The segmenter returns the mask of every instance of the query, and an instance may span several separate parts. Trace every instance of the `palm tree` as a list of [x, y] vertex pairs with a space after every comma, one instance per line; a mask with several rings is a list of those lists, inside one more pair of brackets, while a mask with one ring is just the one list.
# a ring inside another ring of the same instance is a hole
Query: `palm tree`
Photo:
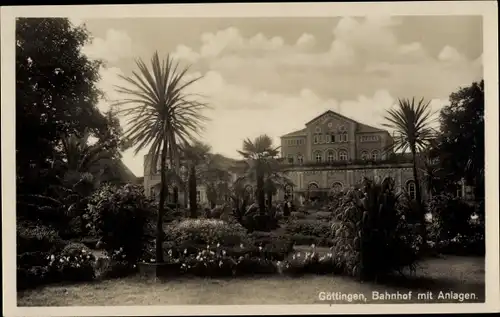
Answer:
[[430, 126], [432, 119], [432, 115], [430, 107], [430, 102], [424, 102], [424, 98], [417, 102], [413, 99], [400, 99], [396, 108], [388, 110], [384, 120], [389, 121], [383, 125], [393, 130], [398, 134], [390, 148], [391, 150], [405, 152], [409, 149], [412, 155], [413, 167], [413, 177], [415, 182], [416, 202], [417, 207], [421, 223], [422, 235], [425, 247], [426, 243], [425, 214], [422, 201], [421, 190], [421, 184], [419, 180], [418, 165], [418, 153], [427, 148], [434, 135], [433, 130]]
[[197, 168], [206, 160], [211, 148], [210, 146], [199, 141], [195, 141], [191, 144], [185, 144], [182, 149], [183, 157], [185, 161], [188, 166], [188, 191], [189, 195], [190, 215], [193, 219], [197, 217], [197, 179], [199, 178], [199, 174]]
[[125, 134], [125, 138], [135, 147], [135, 154], [150, 146], [149, 152], [150, 164], [152, 168], [160, 163], [161, 182], [159, 208], [157, 218], [156, 261], [159, 263], [163, 262], [162, 240], [163, 236], [163, 215], [165, 207], [167, 184], [166, 180], [167, 170], [166, 164], [168, 159], [172, 168], [178, 171], [180, 167], [179, 154], [179, 143], [187, 143], [194, 138], [195, 134], [199, 135], [203, 123], [208, 119], [201, 113], [208, 105], [195, 99], [198, 95], [186, 93], [186, 89], [201, 78], [186, 79], [187, 68], [179, 69], [179, 64], [174, 62], [170, 56], [161, 62], [157, 52], [151, 58], [151, 70], [140, 58], [135, 62], [140, 72], [133, 72], [131, 77], [120, 76], [130, 87], [117, 86], [116, 91], [126, 96], [113, 104], [119, 107], [130, 106], [119, 110], [118, 114], [128, 118], [129, 127]]
[[265, 195], [265, 177], [271, 169], [279, 152], [279, 147], [274, 147], [272, 140], [269, 136], [264, 134], [265, 135], [258, 136], [253, 142], [249, 139], [244, 140], [242, 150], [238, 151], [248, 162], [249, 166], [248, 171], [250, 177], [255, 179], [256, 183], [256, 187], [257, 201], [261, 215], [266, 214]]

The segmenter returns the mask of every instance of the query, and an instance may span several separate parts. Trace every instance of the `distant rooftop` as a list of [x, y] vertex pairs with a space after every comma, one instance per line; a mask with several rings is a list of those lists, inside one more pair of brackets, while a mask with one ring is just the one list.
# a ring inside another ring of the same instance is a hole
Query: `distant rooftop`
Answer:
[[[327, 110], [306, 123], [304, 124], [307, 125], [311, 123], [325, 115], [329, 113], [333, 114], [346, 120], [356, 122], [357, 124], [357, 128], [356, 132], [361, 133], [383, 132], [388, 133], [388, 131], [383, 129], [378, 128], [361, 123], [351, 118], [342, 115], [338, 113], [331, 110]], [[282, 137], [291, 137], [306, 136], [306, 128], [302, 128], [304, 129], [294, 131], [281, 136]]]

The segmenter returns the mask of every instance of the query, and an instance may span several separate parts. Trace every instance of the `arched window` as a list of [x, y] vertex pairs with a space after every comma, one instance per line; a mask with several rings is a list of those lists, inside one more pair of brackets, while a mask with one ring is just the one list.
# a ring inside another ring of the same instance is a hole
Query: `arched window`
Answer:
[[338, 182], [334, 182], [336, 183], [333, 183], [332, 188], [334, 192], [338, 192], [342, 191], [343, 187], [342, 183]]
[[311, 200], [315, 200], [318, 198], [319, 190], [319, 186], [315, 183], [313, 182], [308, 185], [307, 195]]
[[379, 151], [377, 150], [373, 150], [375, 151], [372, 151], [371, 155], [371, 159], [373, 160], [377, 160], [379, 156]]
[[408, 193], [410, 198], [412, 199], [416, 199], [416, 185], [414, 180], [408, 180], [406, 184], [406, 189]]
[[339, 158], [342, 162], [342, 160], [346, 160], [348, 159], [348, 155], [346, 150], [340, 150], [339, 153]]
[[328, 162], [332, 162], [336, 160], [336, 156], [334, 151], [332, 150], [328, 150], [327, 155], [327, 160]]
[[321, 163], [322, 161], [322, 153], [320, 151], [316, 151], [314, 155], [315, 160], [317, 163]]
[[362, 151], [361, 154], [361, 159], [363, 160], [367, 160], [369, 155], [368, 156], [368, 152], [366, 151]]
[[300, 154], [297, 155], [297, 160], [298, 164], [303, 164], [303, 156]]

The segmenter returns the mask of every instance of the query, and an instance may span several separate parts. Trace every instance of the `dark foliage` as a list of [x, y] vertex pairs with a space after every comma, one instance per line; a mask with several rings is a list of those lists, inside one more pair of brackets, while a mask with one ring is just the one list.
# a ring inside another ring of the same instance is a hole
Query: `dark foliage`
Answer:
[[146, 227], [148, 220], [153, 212], [154, 208], [150, 199], [145, 196], [141, 185], [128, 185], [117, 187], [109, 185], [103, 186], [91, 196], [85, 217], [87, 224], [91, 229], [95, 236], [99, 237], [105, 248], [109, 253], [122, 248], [127, 260], [132, 263], [136, 261], [141, 255], [144, 247]]

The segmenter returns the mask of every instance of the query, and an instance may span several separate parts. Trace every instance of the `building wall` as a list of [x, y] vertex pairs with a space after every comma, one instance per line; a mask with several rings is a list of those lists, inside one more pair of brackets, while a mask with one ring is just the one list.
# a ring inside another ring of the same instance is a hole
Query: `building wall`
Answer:
[[302, 155], [305, 161], [307, 153], [307, 143], [308, 141], [306, 136], [292, 136], [290, 137], [286, 137], [281, 139], [281, 154], [287, 161], [290, 156], [293, 158], [293, 163], [298, 163], [298, 155]]
[[[327, 112], [311, 122], [307, 123], [305, 129], [282, 137], [281, 142], [282, 155], [288, 163], [292, 163], [288, 160], [288, 156], [293, 156], [293, 165], [298, 162], [297, 157], [299, 154], [303, 156], [305, 162], [316, 162], [316, 155], [321, 153], [322, 161], [324, 162], [329, 160], [329, 153], [333, 154], [333, 160], [340, 160], [339, 152], [343, 150], [347, 152], [347, 160], [357, 160], [362, 158], [362, 154], [364, 151], [371, 157], [375, 150], [377, 153], [377, 160], [385, 157], [384, 151], [388, 145], [393, 141], [390, 135], [384, 131], [378, 131], [370, 126], [370, 132], [359, 131], [360, 124], [353, 120], [339, 116], [332, 112]], [[347, 139], [342, 135], [347, 134]]]
[[306, 191], [310, 184], [316, 184], [320, 189], [327, 190], [332, 189], [334, 184], [341, 183], [343, 188], [348, 188], [360, 184], [365, 177], [372, 179], [381, 181], [388, 177], [394, 179], [396, 187], [401, 188], [406, 187], [408, 182], [414, 179], [410, 163], [405, 165], [377, 167], [365, 166], [353, 166], [349, 168], [305, 168], [297, 167], [289, 169], [286, 175], [294, 182], [294, 191]]

